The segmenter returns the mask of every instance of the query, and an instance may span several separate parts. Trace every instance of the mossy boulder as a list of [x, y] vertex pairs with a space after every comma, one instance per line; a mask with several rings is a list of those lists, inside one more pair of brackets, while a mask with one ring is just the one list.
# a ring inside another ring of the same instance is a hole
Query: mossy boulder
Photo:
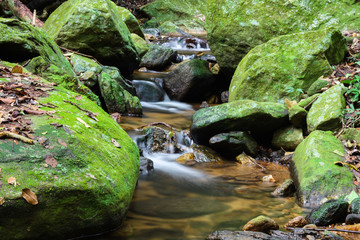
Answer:
[[297, 185], [297, 196], [300, 204], [305, 207], [312, 207], [319, 206], [321, 201], [325, 199], [333, 199], [345, 194], [349, 194], [354, 188], [353, 181], [353, 177], [351, 171], [345, 167], [341, 167], [334, 164], [335, 162], [344, 160], [345, 152], [342, 142], [332, 135], [331, 132], [319, 131], [314, 131], [303, 141], [299, 145], [296, 149], [293, 155], [291, 172], [296, 185]]
[[346, 50], [346, 43], [340, 32], [333, 29], [325, 29], [327, 30], [304, 32], [280, 36], [254, 48], [242, 59], [237, 68], [231, 82], [229, 89], [229, 101], [233, 101], [243, 99], [251, 99], [257, 101], [262, 101], [283, 102], [285, 97], [291, 100], [300, 100], [301, 95], [321, 76], [331, 72], [330, 64], [337, 64], [344, 58]]
[[252, 136], [246, 132], [238, 131], [233, 131], [228, 133], [221, 133], [214, 136], [210, 138], [209, 142], [210, 146], [218, 152], [225, 156], [233, 158], [240, 154], [244, 152], [249, 155], [254, 156], [257, 154], [258, 148], [258, 144]]
[[272, 218], [262, 215], [259, 216], [251, 220], [248, 223], [247, 222], [243, 228], [243, 231], [252, 231], [268, 233], [272, 230], [278, 230], [279, 228], [279, 226]]
[[181, 1], [173, 0], [156, 0], [140, 8], [142, 12], [151, 17], [155, 17], [159, 23], [163, 23], [167, 21], [171, 22], [180, 27], [184, 29], [193, 30], [203, 30], [205, 27], [205, 14], [207, 6], [207, 2], [200, 0], [185, 0]]
[[305, 126], [306, 126], [306, 121], [307, 111], [303, 108], [296, 104], [289, 109], [289, 119], [293, 126], [301, 128]]
[[143, 67], [154, 70], [164, 70], [165, 68], [170, 66], [172, 62], [175, 62], [178, 54], [177, 51], [170, 48], [165, 47], [157, 45], [154, 44], [149, 46], [148, 50], [144, 55], [141, 60], [140, 66]]
[[309, 88], [307, 91], [307, 94], [310, 96], [314, 95], [314, 94], [322, 92], [322, 89], [330, 86], [332, 84], [328, 81], [324, 80], [320, 78], [321, 79], [319, 79], [314, 82], [313, 83]]
[[175, 69], [170, 72], [164, 80], [163, 86], [170, 98], [180, 101], [191, 102], [200, 102], [206, 99], [206, 97], [210, 96], [213, 90], [215, 79], [214, 75], [210, 71], [208, 67], [208, 62], [203, 60], [194, 59], [192, 60], [183, 62], [177, 65]]
[[335, 86], [334, 86], [329, 89], [320, 95], [320, 96], [312, 105], [307, 115], [306, 121], [309, 132], [316, 130], [330, 130], [335, 131], [341, 127], [341, 119], [343, 111], [345, 108], [345, 101], [344, 94], [346, 89], [340, 84]]
[[289, 127], [284, 127], [279, 129], [275, 131], [273, 136], [272, 143], [275, 147], [282, 148], [286, 150], [295, 150], [295, 149], [304, 139], [303, 135], [303, 131], [301, 128], [297, 128], [293, 126], [287, 126]]
[[[139, 173], [139, 152], [137, 146], [120, 126], [105, 112], [93, 102], [86, 97], [76, 98], [79, 94], [60, 87], [54, 87], [54, 90], [48, 92], [48, 97], [40, 98], [37, 101], [43, 104], [52, 104], [57, 106], [55, 111], [51, 108], [40, 108], [46, 111], [52, 111], [51, 116], [45, 115], [25, 115], [32, 121], [31, 127], [36, 143], [32, 145], [18, 141], [15, 145], [11, 139], [0, 139], [0, 164], [3, 183], [1, 189], [0, 196], [5, 197], [5, 201], [0, 208], [0, 233], [2, 239], [65, 239], [106, 232], [118, 227], [124, 218], [130, 203]], [[22, 191], [25, 187], [31, 190], [37, 195], [39, 203], [34, 206], [26, 202], [22, 197]], [[88, 117], [84, 112], [64, 100], [70, 101], [85, 109], [97, 114], [98, 121]], [[15, 177], [19, 185], [4, 184], [9, 177]], [[34, 78], [28, 77], [21, 83], [28, 84]], [[117, 141], [121, 148], [114, 146], [112, 139]], [[50, 159], [54, 165], [46, 164], [46, 159]], [[86, 127], [79, 119], [87, 123], [91, 127]], [[35, 81], [42, 82], [38, 77], [34, 77]], [[46, 138], [45, 142], [36, 140]]]
[[304, 31], [317, 30], [332, 26], [340, 29], [357, 30], [360, 24], [360, 20], [358, 16], [360, 9], [360, 3], [353, 0], [325, 1], [321, 0], [305, 1], [301, 1], [297, 0], [293, 1], [283, 0], [261, 1], [244, 0], [238, 1], [231, 0], [227, 1], [209, 0], [207, 3], [206, 25], [208, 36], [209, 45], [219, 64], [223, 71], [227, 73], [227, 76], [231, 77], [241, 59], [253, 48], [258, 45], [262, 44], [275, 37], [288, 34]]
[[307, 215], [306, 218], [307, 222], [314, 224], [317, 226], [327, 226], [331, 224], [341, 223], [345, 222], [345, 220], [347, 213], [349, 205], [349, 203], [343, 200], [331, 200], [312, 210], [312, 212]]
[[200, 109], [193, 114], [191, 130], [191, 135], [196, 143], [207, 145], [210, 138], [219, 133], [234, 131], [250, 131], [256, 133], [266, 134], [275, 130], [288, 122], [288, 113], [287, 108], [283, 104], [267, 102], [258, 102], [250, 100], [240, 100], [229, 103], [222, 104], [217, 106]]
[[116, 67], [104, 67], [100, 75], [99, 84], [101, 94], [106, 108], [109, 113], [117, 112], [125, 115], [138, 116], [142, 116], [142, 107], [139, 99], [136, 95], [136, 91], [131, 82], [122, 77], [119, 71]]
[[344, 129], [343, 133], [340, 135], [340, 139], [342, 140], [349, 141], [355, 141], [356, 143], [360, 143], [360, 130], [359, 130], [356, 128], [346, 128], [348, 129]]
[[116, 10], [120, 16], [122, 21], [126, 24], [127, 27], [130, 32], [136, 34], [142, 38], [145, 38], [144, 34], [140, 26], [138, 21], [134, 15], [128, 10], [125, 8], [118, 6], [116, 9]]
[[130, 74], [138, 65], [140, 60], [137, 53], [134, 45], [131, 39], [130, 33], [126, 25], [117, 11], [118, 6], [110, 0], [70, 0], [64, 3], [51, 14], [45, 23], [43, 28], [45, 32], [57, 42], [61, 46], [93, 56], [103, 64], [118, 67], [123, 74]]
[[140, 57], [142, 58], [149, 50], [150, 47], [149, 46], [145, 39], [141, 38], [139, 35], [132, 33], [131, 32], [131, 37], [134, 44], [137, 52], [139, 56]]
[[81, 56], [77, 54], [73, 54], [70, 58], [74, 70], [79, 77], [80, 81], [85, 85], [90, 88], [93, 87], [98, 84], [99, 76], [102, 70], [102, 66], [94, 60], [87, 57]]

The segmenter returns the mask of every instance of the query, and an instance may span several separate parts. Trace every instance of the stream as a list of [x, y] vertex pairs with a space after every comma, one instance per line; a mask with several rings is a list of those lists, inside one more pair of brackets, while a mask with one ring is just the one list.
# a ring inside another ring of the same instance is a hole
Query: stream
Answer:
[[[284, 198], [272, 197], [271, 192], [290, 175], [287, 167], [275, 163], [265, 162], [260, 164], [266, 168], [266, 172], [260, 168], [247, 166], [225, 160], [221, 163], [204, 164], [200, 163], [193, 166], [186, 166], [175, 161], [181, 154], [148, 153], [144, 152], [145, 157], [152, 160], [154, 164], [154, 170], [146, 175], [141, 175], [126, 219], [121, 229], [95, 238], [97, 240], [138, 240], [143, 239], [152, 240], [175, 239], [204, 239], [212, 232], [218, 230], [240, 230], [246, 222], [259, 215], [266, 215], [273, 218], [281, 227], [288, 221], [296, 216], [304, 214], [304, 210], [296, 204], [294, 197]], [[144, 115], [140, 118], [126, 117], [121, 117], [121, 125], [134, 140], [136, 137], [136, 129], [153, 122], [164, 122], [178, 129], [183, 130], [190, 129], [192, 113], [199, 108], [199, 104], [190, 104], [172, 101], [164, 93], [163, 101], [153, 101], [144, 97], [148, 101], [142, 101]], [[177, 49], [179, 53], [184, 54], [183, 59], [188, 59], [197, 52], [201, 51], [211, 55], [207, 45], [196, 39], [192, 41], [185, 41], [180, 38], [175, 38], [160, 44]], [[134, 75], [134, 86], [145, 84], [154, 87], [159, 87], [159, 95], [161, 90], [161, 79], [167, 74], [151, 71], [136, 71]], [[263, 177], [270, 174], [276, 179], [275, 183], [261, 181]], [[186, 45], [195, 43], [191, 49]]]

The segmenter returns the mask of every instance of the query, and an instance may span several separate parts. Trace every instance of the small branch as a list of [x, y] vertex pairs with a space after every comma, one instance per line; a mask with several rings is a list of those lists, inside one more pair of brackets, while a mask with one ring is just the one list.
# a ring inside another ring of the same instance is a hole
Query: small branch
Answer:
[[22, 136], [18, 134], [7, 131], [4, 131], [0, 132], [0, 138], [10, 138], [19, 140], [25, 142], [25, 143], [34, 144], [34, 141], [33, 140], [26, 137]]
[[97, 59], [92, 56], [78, 52], [79, 51], [75, 51], [61, 46], [59, 46], [59, 48], [65, 51], [71, 52], [78, 55], [90, 58], [92, 59], [97, 63], [102, 66], [102, 65]]
[[33, 25], [40, 28], [42, 27], [44, 23], [33, 15], [33, 14], [27, 6], [23, 4], [20, 0], [4, 0], [5, 4], [8, 6], [15, 16], [26, 22], [30, 23], [34, 22], [34, 24]]
[[77, 104], [70, 101], [64, 100], [63, 100], [64, 102], [69, 103], [72, 105], [76, 106], [78, 109], [86, 113], [87, 116], [95, 120], [96, 121], [100, 121], [96, 118], [96, 114], [88, 110], [82, 108]]
[[306, 109], [314, 102], [320, 97], [318, 96], [316, 97], [308, 104], [303, 108]]

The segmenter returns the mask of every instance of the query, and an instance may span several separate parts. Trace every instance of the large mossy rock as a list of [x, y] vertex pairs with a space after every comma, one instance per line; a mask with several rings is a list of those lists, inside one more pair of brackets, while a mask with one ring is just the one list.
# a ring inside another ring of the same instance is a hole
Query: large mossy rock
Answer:
[[196, 143], [201, 144], [208, 145], [208, 140], [213, 136], [219, 133], [234, 131], [250, 131], [263, 134], [271, 132], [288, 122], [288, 113], [287, 108], [283, 104], [267, 102], [257, 102], [250, 100], [240, 100], [229, 103], [222, 104], [217, 106], [200, 109], [194, 113], [192, 121], [191, 134]]
[[114, 3], [109, 0], [70, 0], [64, 3], [51, 14], [45, 23], [43, 29], [48, 34], [61, 46], [93, 56], [103, 64], [118, 67], [124, 75], [133, 71], [139, 64], [139, 58], [134, 45], [131, 39], [130, 33], [126, 25], [117, 11], [118, 7]]
[[328, 199], [337, 198], [342, 195], [348, 194], [354, 189], [352, 173], [345, 167], [341, 167], [334, 164], [335, 162], [344, 160], [345, 152], [342, 142], [332, 135], [331, 132], [318, 131], [314, 131], [297, 147], [292, 157], [293, 165], [291, 171], [297, 187], [297, 196], [300, 204], [305, 207], [314, 207], [320, 205], [321, 200]]
[[204, 29], [205, 25], [204, 19], [204, 15], [207, 7], [207, 2], [200, 0], [184, 0], [180, 1], [176, 0], [155, 0], [140, 9], [147, 15], [151, 17], [155, 17], [160, 23], [171, 22], [177, 26], [187, 29]]
[[349, 203], [343, 200], [331, 200], [327, 202], [312, 210], [306, 217], [307, 222], [313, 224], [317, 226], [327, 226], [331, 224], [341, 223], [345, 222], [345, 219], [348, 212]]
[[320, 96], [312, 105], [307, 115], [306, 121], [309, 132], [316, 130], [330, 130], [334, 131], [339, 129], [341, 126], [341, 120], [343, 111], [345, 108], [345, 99], [344, 94], [346, 90], [341, 84], [334, 86], [329, 89], [320, 95]]
[[330, 64], [337, 64], [341, 62], [345, 55], [346, 49], [346, 43], [340, 32], [333, 29], [325, 29], [327, 30], [304, 32], [281, 36], [273, 39], [252, 49], [241, 61], [238, 66], [232, 79], [229, 91], [229, 101], [233, 101], [243, 99], [250, 99], [258, 101], [264, 101], [281, 102], [285, 98], [292, 100], [300, 100], [302, 93], [307, 91], [310, 86], [321, 76], [331, 72]]
[[321, 0], [305, 1], [296, 0], [292, 1], [284, 0], [260, 1], [246, 0], [237, 1], [233, 0], [222, 1], [213, 0], [207, 1], [208, 8], [206, 21], [209, 45], [219, 64], [223, 71], [230, 77], [234, 72], [241, 59], [253, 48], [277, 36], [304, 31], [323, 29], [327, 27], [333, 26], [341, 29], [355, 30], [359, 28], [360, 22], [359, 14], [360, 10], [360, 2], [353, 0], [325, 1]]
[[[0, 208], [0, 233], [2, 239], [66, 239], [105, 232], [117, 228], [124, 218], [132, 198], [139, 172], [139, 152], [137, 146], [121, 127], [105, 112], [93, 102], [84, 96], [77, 98], [78, 94], [61, 87], [54, 87], [54, 90], [48, 92], [48, 97], [37, 99], [41, 104], [57, 106], [54, 112], [52, 108], [40, 108], [46, 111], [52, 111], [51, 116], [45, 115], [24, 115], [33, 122], [30, 126], [35, 137], [35, 144], [31, 145], [20, 141], [14, 144], [12, 139], [0, 139], [0, 162], [2, 181], [0, 197], [5, 197], [5, 201]], [[37, 196], [39, 203], [34, 206], [26, 202], [22, 196], [22, 189], [31, 189]], [[85, 109], [97, 114], [98, 122], [88, 117], [85, 112], [80, 110], [74, 105], [63, 101], [70, 101]], [[9, 177], [14, 177], [19, 184], [15, 186], [5, 183]], [[23, 84], [28, 84], [34, 78], [27, 76]], [[121, 148], [116, 147], [111, 140], [115, 139]], [[85, 126], [79, 119], [87, 123], [89, 127]], [[39, 78], [35, 77], [35, 81], [40, 82]]]
[[212, 92], [214, 87], [215, 77], [210, 71], [208, 67], [208, 63], [209, 62], [197, 59], [192, 60], [181, 63], [164, 78], [164, 89], [172, 100], [173, 99], [180, 101], [193, 102], [197, 102], [205, 100]]
[[80, 81], [85, 85], [90, 88], [93, 87], [98, 84], [100, 74], [102, 70], [102, 66], [96, 62], [92, 59], [76, 54], [72, 54], [70, 58], [71, 62], [72, 65], [74, 70], [79, 77]]
[[125, 8], [121, 7], [118, 6], [116, 9], [122, 20], [126, 25], [130, 32], [131, 33], [137, 34], [139, 36], [143, 38], [145, 38], [142, 30], [137, 19], [136, 18], [130, 11]]

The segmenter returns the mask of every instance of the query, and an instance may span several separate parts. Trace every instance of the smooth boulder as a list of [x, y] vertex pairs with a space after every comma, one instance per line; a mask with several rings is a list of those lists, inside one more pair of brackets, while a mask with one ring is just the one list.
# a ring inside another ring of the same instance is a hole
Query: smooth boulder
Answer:
[[332, 29], [328, 29], [320, 31], [303, 32], [295, 34], [284, 35], [273, 39], [252, 49], [241, 61], [238, 66], [231, 81], [229, 89], [229, 102], [242, 99], [250, 99], [259, 101], [284, 102], [284, 97], [293, 100], [300, 100], [301, 95], [321, 76], [332, 72], [330, 64], [337, 64], [341, 62], [345, 55], [347, 49], [345, 40], [339, 31]]
[[278, 148], [282, 148], [286, 150], [295, 150], [298, 145], [304, 140], [303, 131], [301, 128], [296, 128], [292, 126], [287, 126], [289, 127], [284, 127], [277, 130], [274, 133], [272, 141], [272, 145]]
[[138, 65], [140, 60], [134, 45], [131, 39], [130, 33], [122, 18], [118, 13], [116, 4], [109, 0], [70, 0], [64, 3], [51, 14], [44, 25], [43, 30], [61, 46], [67, 48], [74, 50], [93, 56], [104, 65], [117, 66], [123, 74], [130, 74]]
[[342, 195], [348, 194], [354, 189], [352, 172], [345, 167], [341, 167], [334, 164], [335, 162], [344, 160], [345, 152], [342, 142], [331, 134], [331, 132], [319, 131], [314, 131], [303, 141], [299, 145], [296, 149], [293, 155], [291, 172], [296, 186], [298, 199], [300, 204], [305, 207], [318, 207], [323, 200], [337, 198]]
[[288, 122], [288, 112], [286, 106], [278, 103], [264, 102], [258, 102], [250, 100], [241, 100], [223, 104], [217, 106], [200, 109], [193, 114], [192, 123], [190, 131], [195, 143], [207, 145], [210, 138], [219, 133], [234, 131], [250, 131], [263, 134], [271, 132]]

